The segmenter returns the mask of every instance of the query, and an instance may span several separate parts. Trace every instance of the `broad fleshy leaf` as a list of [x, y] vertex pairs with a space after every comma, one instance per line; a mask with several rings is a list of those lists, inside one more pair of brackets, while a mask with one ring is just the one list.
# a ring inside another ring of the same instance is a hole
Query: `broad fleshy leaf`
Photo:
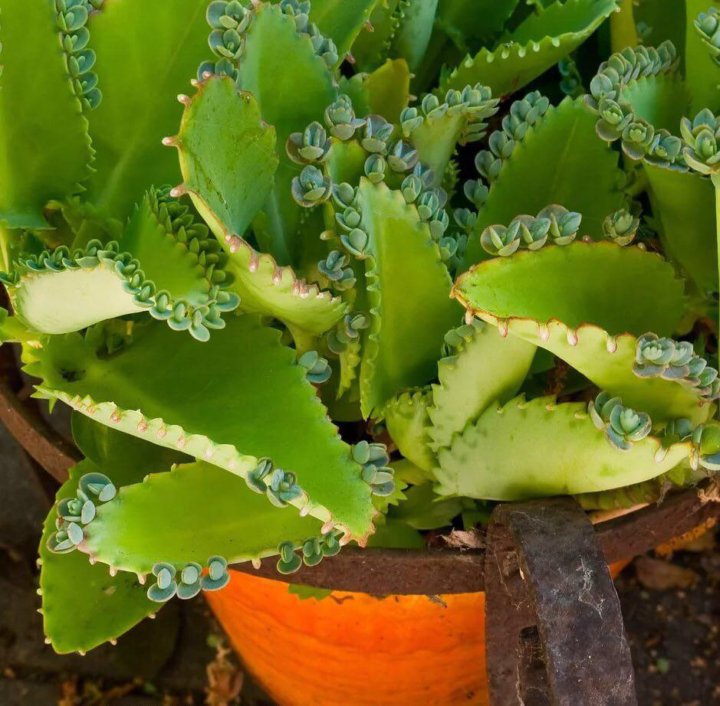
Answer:
[[80, 549], [91, 558], [120, 570], [147, 575], [158, 562], [173, 564], [179, 569], [190, 563], [205, 564], [210, 556], [222, 555], [230, 564], [277, 555], [279, 544], [289, 541], [298, 546], [308, 539], [321, 536], [321, 521], [310, 516], [302, 517], [291, 508], [276, 508], [261, 495], [250, 491], [243, 479], [205, 462], [199, 462], [180, 466], [169, 472], [152, 475], [144, 481], [121, 488], [116, 498], [99, 507], [96, 516], [85, 528], [85, 539]]
[[698, 389], [684, 380], [639, 376], [634, 371], [638, 339], [649, 332], [662, 336], [670, 335], [679, 322], [684, 310], [683, 282], [676, 277], [672, 267], [658, 256], [635, 247], [624, 248], [612, 243], [576, 242], [566, 246], [547, 246], [537, 251], [522, 251], [510, 257], [500, 257], [480, 263], [458, 279], [453, 294], [475, 315], [497, 326], [502, 334], [508, 333], [547, 349], [564, 360], [602, 389], [620, 397], [627, 406], [647, 412], [655, 422], [686, 416], [696, 423], [705, 422], [713, 407]]
[[90, 176], [92, 155], [87, 122], [80, 99], [75, 93], [66, 66], [61, 34], [56, 25], [56, 15], [53, 5], [47, 2], [20, 0], [2, 0], [0, 30], [1, 69], [0, 76], [0, 192], [0, 224], [12, 228], [49, 229], [42, 210], [51, 199], [66, 199], [81, 190], [81, 185]]
[[451, 447], [439, 453], [440, 466], [436, 473], [439, 484], [436, 490], [439, 494], [508, 501], [565, 494], [597, 492], [644, 481], [662, 474], [689, 458], [693, 447], [689, 442], [678, 443], [664, 449], [659, 438], [648, 437], [633, 443], [628, 450], [620, 450], [610, 442], [603, 431], [595, 426], [584, 403], [557, 404], [555, 398], [538, 398], [528, 402], [521, 398], [517, 398], [504, 405], [494, 404], [471, 426], [455, 439]]
[[90, 130], [96, 152], [95, 171], [89, 184], [88, 197], [106, 216], [124, 221], [150, 185], [178, 184], [180, 177], [176, 156], [161, 144], [162, 138], [176, 133], [182, 107], [169, 98], [186, 92], [198, 65], [207, 55], [206, 0], [122, 0], [122, 2], [106, 2], [101, 12], [91, 17], [92, 44], [97, 56], [96, 70], [104, 93], [102, 102], [92, 115]]
[[154, 325], [136, 333], [132, 344], [111, 356], [98, 355], [96, 336], [83, 339], [78, 334], [53, 337], [39, 350], [26, 349], [27, 371], [41, 379], [37, 393], [49, 399], [59, 399], [96, 420], [145, 439], [207, 461], [245, 478], [256, 471], [261, 460], [269, 457], [274, 468], [284, 470], [288, 487], [280, 498], [362, 540], [371, 532], [372, 509], [370, 485], [361, 479], [361, 466], [353, 460], [350, 448], [341, 441], [292, 350], [280, 345], [280, 331], [262, 326], [256, 316], [246, 315], [230, 320], [226, 328], [216, 332], [208, 343], [200, 344], [187, 337], [177, 337], [164, 326]]

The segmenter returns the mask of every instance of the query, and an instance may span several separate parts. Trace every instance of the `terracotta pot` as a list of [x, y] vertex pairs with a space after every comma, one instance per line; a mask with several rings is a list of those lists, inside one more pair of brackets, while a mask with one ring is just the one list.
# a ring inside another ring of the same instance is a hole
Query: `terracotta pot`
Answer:
[[[303, 599], [289, 592], [287, 584], [233, 571], [230, 585], [221, 591], [206, 594], [207, 600], [250, 673], [280, 706], [459, 706], [487, 706], [489, 702], [485, 672], [484, 593], [446, 595], [435, 597], [394, 595], [381, 599], [358, 593], [336, 591], [323, 600]], [[628, 562], [610, 566], [615, 577]]]

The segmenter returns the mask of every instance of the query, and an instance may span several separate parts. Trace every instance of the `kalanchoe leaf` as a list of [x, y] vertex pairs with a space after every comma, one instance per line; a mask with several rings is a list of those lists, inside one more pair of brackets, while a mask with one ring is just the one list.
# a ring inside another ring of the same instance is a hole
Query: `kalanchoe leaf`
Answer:
[[347, 183], [334, 184], [332, 188], [333, 199], [337, 206], [341, 208], [346, 208], [356, 204], [357, 194], [357, 189]]
[[303, 563], [301, 557], [295, 553], [295, 545], [291, 542], [284, 542], [278, 546], [278, 552], [280, 557], [277, 563], [277, 569], [279, 573], [287, 575], [294, 573], [300, 569]]
[[435, 182], [435, 175], [432, 169], [424, 165], [419, 161], [413, 169], [413, 175], [419, 177], [425, 189], [432, 189]]
[[341, 241], [344, 246], [351, 254], [360, 259], [367, 257], [367, 249], [369, 242], [369, 236], [365, 231], [359, 228], [354, 228], [353, 230], [346, 234], [341, 235]]
[[386, 446], [380, 443], [372, 443], [365, 441], [361, 441], [353, 447], [352, 454], [355, 461], [362, 465], [370, 464], [378, 468], [387, 465], [390, 461]]
[[329, 557], [337, 555], [341, 551], [341, 546], [339, 540], [341, 534], [334, 529], [327, 534], [323, 536], [322, 547], [322, 552], [325, 557]]
[[544, 218], [537, 219], [527, 215], [522, 215], [513, 219], [519, 223], [520, 231], [520, 237], [522, 246], [530, 250], [536, 250], [542, 247], [547, 241], [551, 223], [550, 219]]
[[349, 257], [336, 250], [332, 250], [325, 260], [318, 261], [318, 270], [333, 283], [336, 288], [340, 290], [346, 290], [352, 288], [356, 282], [355, 274], [353, 270], [349, 265], [350, 262]]
[[220, 30], [225, 29], [233, 29], [241, 33], [246, 30], [251, 18], [251, 13], [237, 0], [232, 0], [229, 2], [222, 0], [215, 0], [209, 4], [206, 14], [206, 19], [211, 28]]
[[635, 364], [632, 371], [639, 377], [661, 377], [697, 388], [698, 394], [708, 399], [716, 399], [720, 391], [720, 384], [717, 370], [709, 366], [703, 358], [695, 355], [691, 343], [683, 341], [675, 341], [669, 338], [661, 338], [649, 332], [640, 337], [637, 343]]
[[401, 185], [401, 191], [407, 203], [412, 203], [416, 201], [424, 189], [424, 185], [420, 177], [414, 174], [406, 176]]
[[111, 480], [105, 475], [98, 473], [85, 474], [80, 480], [79, 485], [80, 490], [87, 494], [88, 496], [97, 497], [100, 502], [105, 502], [112, 499], [116, 494], [116, 489]]
[[434, 191], [425, 191], [419, 196], [416, 202], [419, 217], [423, 221], [427, 221], [434, 217], [434, 216], [441, 207], [441, 200], [437, 191], [433, 190]]
[[84, 504], [83, 500], [76, 498], [67, 498], [57, 503], [57, 513], [60, 518], [67, 521], [78, 521], [81, 515]]
[[559, 205], [550, 205], [540, 211], [537, 217], [550, 220], [549, 237], [556, 245], [566, 245], [572, 242], [576, 237], [580, 227], [582, 219], [582, 215], [578, 213], [570, 211]]
[[400, 172], [408, 171], [414, 168], [418, 160], [418, 154], [413, 145], [403, 140], [398, 140], [393, 145], [387, 157], [388, 163], [393, 171]]
[[634, 240], [640, 225], [640, 219], [633, 215], [624, 208], [606, 217], [603, 223], [603, 232], [606, 238], [621, 246], [625, 246], [630, 244]]
[[201, 579], [201, 586], [204, 591], [213, 591], [222, 589], [230, 582], [230, 576], [227, 568], [228, 564], [226, 559], [220, 556], [214, 556], [208, 559], [207, 566], [207, 573]]
[[267, 479], [273, 470], [273, 462], [268, 458], [260, 458], [257, 467], [248, 473], [246, 480], [248, 487], [255, 492], [259, 494], [264, 494], [267, 489]]
[[367, 119], [365, 124], [361, 141], [362, 146], [366, 151], [383, 155], [387, 153], [389, 144], [394, 130], [394, 126], [382, 117], [377, 115], [371, 115]]
[[337, 222], [343, 230], [348, 232], [361, 225], [361, 216], [359, 211], [355, 208], [349, 205], [343, 212], [336, 215], [336, 220]]
[[649, 333], [642, 336], [638, 339], [636, 351], [636, 366], [644, 368], [650, 367], [659, 374], [671, 361], [674, 353], [674, 342], [668, 338], [661, 338], [654, 334]]
[[66, 530], [59, 530], [50, 536], [47, 542], [47, 548], [53, 553], [60, 554], [72, 552], [76, 549], [76, 544], [70, 539]]
[[88, 499], [82, 506], [80, 518], [81, 523], [85, 525], [92, 521], [95, 517], [96, 513], [96, 507], [92, 501]]
[[459, 208], [454, 210], [453, 215], [454, 221], [461, 229], [467, 233], [472, 231], [477, 220], [477, 213], [465, 208]]
[[605, 392], [601, 392], [594, 402], [589, 403], [588, 410], [592, 420], [596, 427], [604, 430], [607, 437], [613, 445], [622, 450], [629, 450], [633, 442], [640, 441], [649, 435], [652, 425], [649, 415], [623, 406], [620, 398], [616, 397], [612, 398]]
[[466, 197], [479, 210], [485, 203], [488, 197], [489, 191], [488, 187], [480, 180], [467, 180], [464, 185], [463, 190]]
[[375, 153], [370, 155], [366, 160], [364, 166], [365, 174], [370, 181], [374, 183], [378, 183], [384, 180], [387, 166], [386, 159], [380, 154]]
[[292, 195], [295, 200], [300, 206], [311, 207], [323, 202], [329, 198], [331, 194], [332, 185], [329, 179], [325, 176], [321, 170], [314, 166], [308, 165], [302, 171], [298, 177], [293, 178], [292, 183]]
[[349, 343], [358, 340], [361, 331], [369, 328], [370, 322], [367, 316], [359, 311], [351, 314], [347, 314], [334, 330], [328, 332], [326, 339], [329, 349], [338, 356], [345, 351]]
[[490, 254], [504, 257], [509, 256], [516, 252], [520, 246], [519, 228], [511, 229], [501, 225], [496, 225], [485, 228], [481, 235], [480, 241], [484, 250]]
[[692, 422], [686, 418], [673, 419], [668, 423], [663, 431], [663, 441], [664, 445], [669, 445], [686, 440], [692, 436], [694, 429]]
[[402, 132], [405, 137], [409, 137], [413, 131], [420, 127], [425, 120], [416, 107], [408, 107], [403, 109], [399, 119]]
[[321, 384], [327, 382], [331, 376], [332, 370], [327, 360], [319, 355], [316, 351], [311, 350], [302, 354], [298, 360], [298, 364], [306, 369], [308, 379], [314, 384]]
[[440, 208], [434, 215], [432, 219], [428, 223], [431, 235], [434, 240], [438, 241], [442, 238], [450, 224], [450, 220], [448, 215], [444, 209]]
[[682, 119], [680, 129], [684, 145], [683, 150], [683, 155], [688, 166], [702, 174], [710, 175], [720, 172], [720, 151], [717, 143], [720, 138], [720, 120], [708, 109], [702, 109], [692, 121], [687, 118]]
[[202, 565], [195, 563], [189, 563], [184, 567], [180, 573], [180, 579], [177, 588], [177, 595], [180, 599], [187, 600], [192, 598], [199, 594], [202, 589], [201, 579], [202, 577]]
[[304, 563], [308, 566], [315, 566], [321, 562], [324, 557], [321, 544], [321, 540], [317, 538], [312, 538], [305, 541], [302, 546], [302, 556]]
[[663, 129], [656, 132], [656, 137], [650, 153], [646, 157], [647, 160], [656, 164], [672, 164], [677, 162], [681, 155], [683, 144], [682, 140]]
[[312, 122], [302, 133], [298, 132], [292, 133], [289, 137], [286, 144], [286, 150], [289, 157], [295, 162], [301, 164], [310, 164], [324, 161], [329, 152], [331, 144], [328, 138], [325, 128], [319, 122]]
[[68, 539], [76, 546], [82, 543], [84, 538], [84, 534], [81, 526], [74, 522], [70, 522], [66, 525], [65, 529]]
[[324, 114], [325, 123], [333, 136], [341, 140], [348, 140], [352, 138], [357, 130], [365, 125], [365, 120], [356, 117], [351, 100], [347, 95], [341, 94], [336, 101], [327, 107]]
[[162, 563], [156, 563], [152, 569], [152, 573], [156, 578], [156, 582], [150, 586], [147, 592], [148, 598], [155, 602], [166, 602], [176, 595], [177, 589], [177, 583], [175, 579], [177, 573], [175, 568], [172, 564]]
[[235, 29], [216, 29], [210, 34], [209, 43], [211, 50], [218, 56], [233, 62], [237, 61], [241, 56], [243, 49], [243, 38]]
[[269, 501], [276, 506], [282, 508], [286, 507], [288, 503], [302, 495], [302, 491], [299, 485], [297, 484], [295, 474], [277, 468], [269, 475], [265, 492]]
[[716, 7], [711, 7], [705, 12], [701, 12], [695, 20], [694, 25], [696, 31], [704, 42], [710, 49], [717, 63], [720, 52], [720, 13]]
[[491, 183], [498, 177], [501, 171], [503, 162], [501, 158], [488, 151], [479, 151], [475, 158], [474, 164], [479, 174], [486, 180]]
[[622, 400], [618, 397], [612, 397], [606, 392], [600, 392], [595, 400], [590, 402], [588, 406], [588, 411], [593, 422], [598, 429], [603, 429], [608, 421], [613, 409], [622, 405]]
[[695, 449], [697, 463], [703, 468], [715, 472], [720, 471], [720, 429], [715, 422], [710, 424], [702, 425], [695, 429], [693, 433], [692, 438]]

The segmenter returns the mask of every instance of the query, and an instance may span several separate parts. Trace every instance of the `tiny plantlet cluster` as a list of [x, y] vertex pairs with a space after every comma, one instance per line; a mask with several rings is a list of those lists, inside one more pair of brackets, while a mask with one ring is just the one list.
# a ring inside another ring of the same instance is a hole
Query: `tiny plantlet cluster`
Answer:
[[718, 249], [720, 229], [720, 7], [715, 0], [217, 0], [0, 0], [0, 278], [8, 295], [0, 320], [1, 341], [17, 344], [38, 398], [72, 407], [73, 437], [83, 457], [59, 492], [40, 546], [42, 608], [48, 640], [58, 652], [84, 651], [115, 639], [169, 600], [223, 589], [232, 578], [231, 565], [269, 560], [286, 575], [336, 555], [345, 544], [422, 548], [424, 530], [481, 523], [496, 502], [573, 494], [586, 509], [629, 507], [697, 483], [720, 470], [717, 351]]

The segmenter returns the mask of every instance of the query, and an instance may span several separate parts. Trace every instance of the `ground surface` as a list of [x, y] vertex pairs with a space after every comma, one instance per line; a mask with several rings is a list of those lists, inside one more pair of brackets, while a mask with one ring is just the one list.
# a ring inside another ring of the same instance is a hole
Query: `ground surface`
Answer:
[[[49, 506], [47, 492], [15, 445], [0, 426], [0, 706], [176, 706], [196, 704], [267, 706], [255, 687], [243, 675], [233, 656], [223, 650], [222, 637], [202, 600], [170, 603], [154, 621], [147, 621], [113, 647], [100, 648], [85, 656], [57, 656], [43, 642], [34, 561], [41, 523]], [[636, 665], [640, 706], [708, 706], [720, 703], [720, 554], [713, 538], [705, 537], [687, 550], [676, 552], [669, 561], [641, 557], [617, 582]]]

